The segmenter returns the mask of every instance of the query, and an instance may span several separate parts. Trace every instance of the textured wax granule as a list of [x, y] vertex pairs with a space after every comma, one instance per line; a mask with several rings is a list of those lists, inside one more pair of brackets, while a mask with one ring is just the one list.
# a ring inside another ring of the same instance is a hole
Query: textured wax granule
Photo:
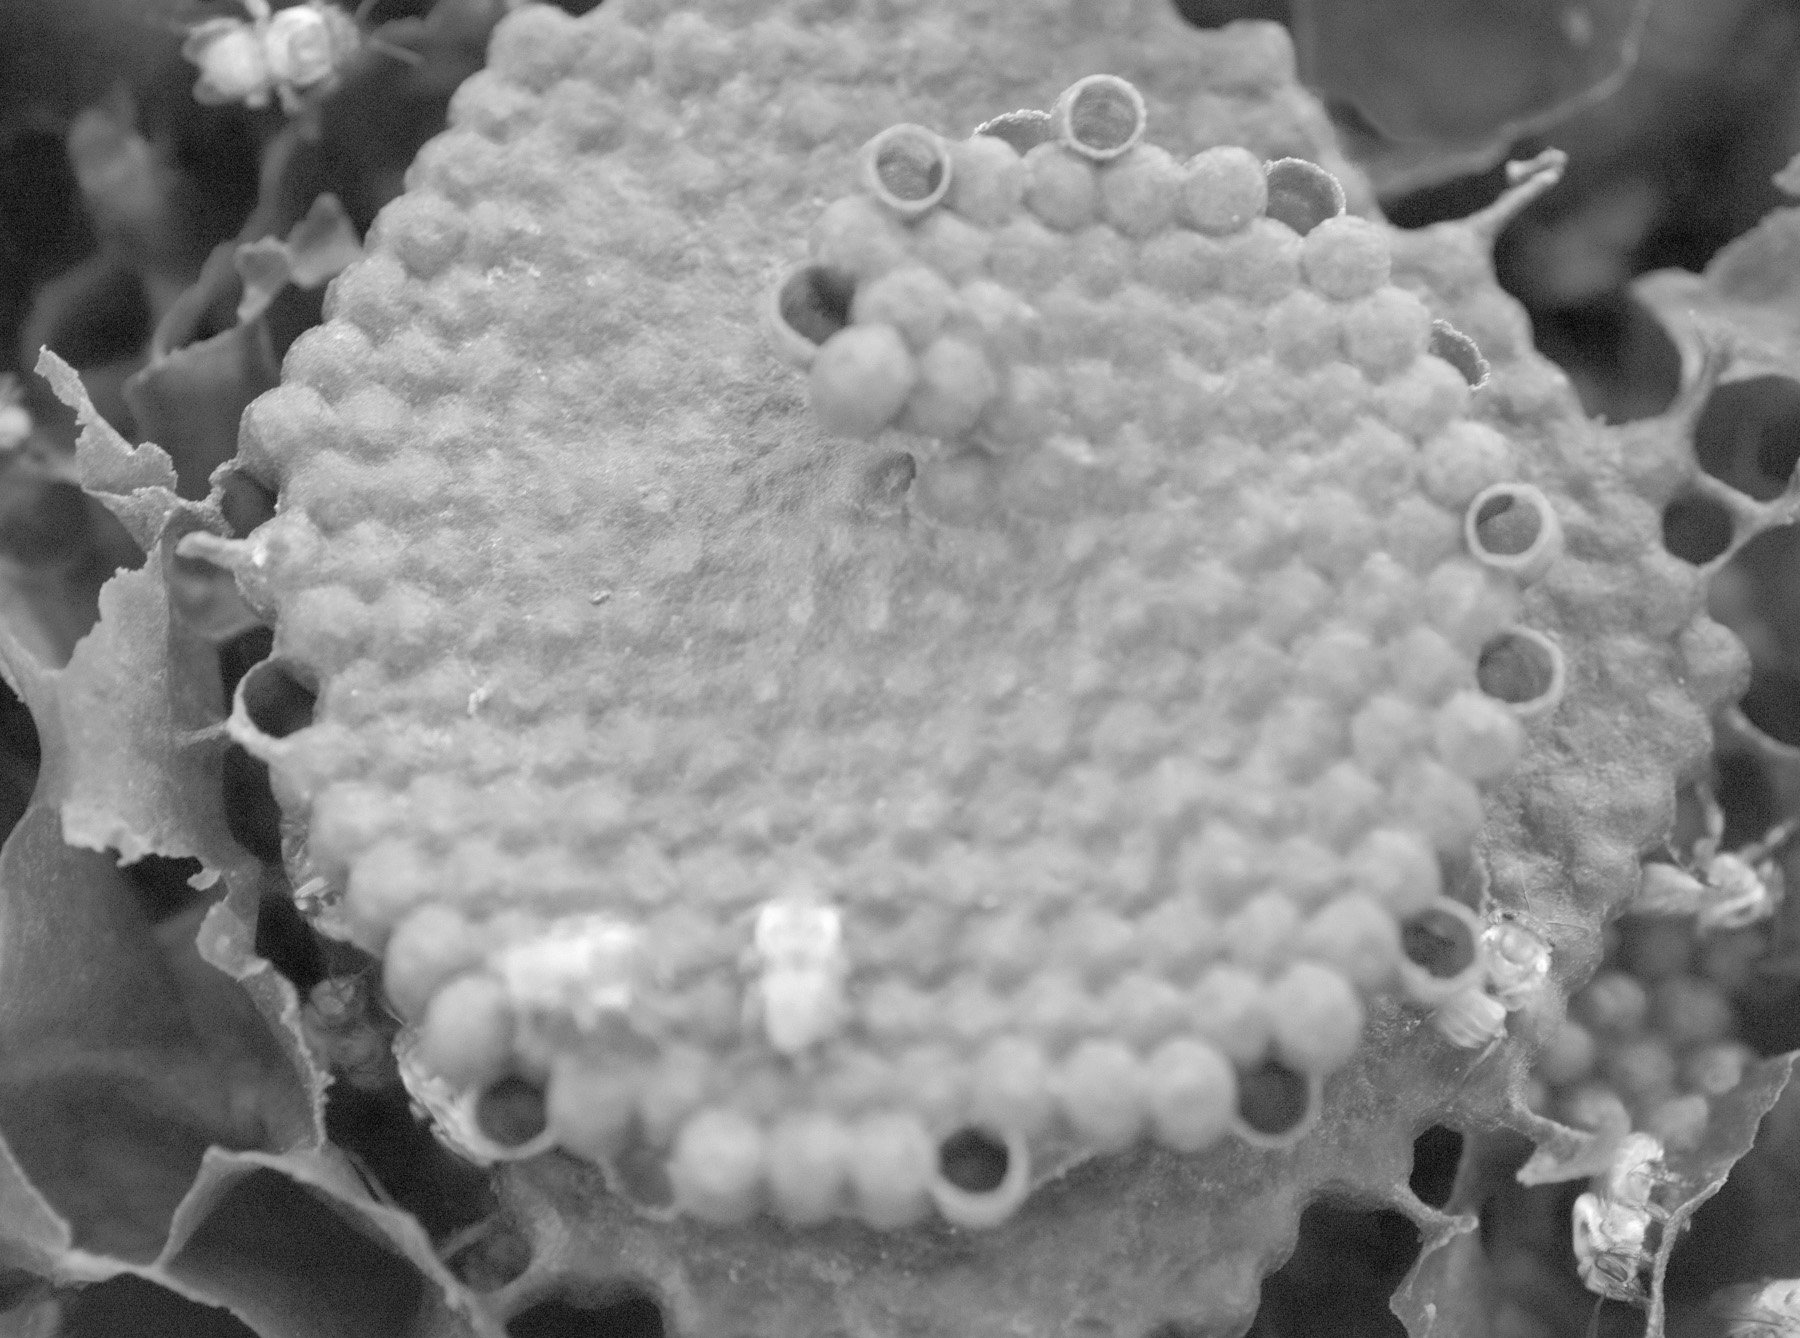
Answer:
[[1293, 782], [1304, 782], [1313, 778], [1343, 753], [1346, 742], [1346, 723], [1340, 710], [1319, 699], [1301, 696], [1290, 696], [1276, 703], [1265, 716], [1258, 733], [1257, 750], [1282, 777]]
[[1454, 694], [1435, 712], [1434, 735], [1438, 756], [1451, 770], [1468, 780], [1484, 784], [1505, 777], [1515, 768], [1526, 744], [1524, 729], [1513, 712], [1491, 698], [1477, 692], [1463, 691]]
[[945, 204], [972, 222], [985, 227], [997, 227], [1012, 217], [1023, 204], [1027, 173], [1019, 154], [1001, 138], [989, 135], [976, 135], [951, 145], [952, 174]]
[[1035, 146], [1024, 156], [1025, 184], [1024, 203], [1046, 225], [1061, 232], [1074, 232], [1097, 220], [1099, 205], [1099, 189], [1093, 165], [1055, 141]]
[[1083, 292], [1094, 298], [1105, 298], [1114, 294], [1130, 275], [1133, 267], [1134, 249], [1131, 243], [1113, 227], [1101, 222], [1083, 229], [1074, 236], [1071, 256], [1073, 277]]
[[1058, 1065], [1053, 1081], [1062, 1116], [1089, 1146], [1102, 1153], [1125, 1149], [1141, 1135], [1146, 1115], [1141, 1061], [1128, 1047], [1114, 1040], [1089, 1040], [1082, 1043]]
[[1102, 216], [1124, 235], [1139, 239], [1147, 238], [1172, 225], [1183, 180], [1183, 170], [1164, 148], [1140, 143], [1123, 156], [1108, 164], [1098, 173]]
[[1401, 956], [1399, 929], [1393, 912], [1369, 895], [1353, 894], [1336, 898], [1315, 912], [1302, 927], [1295, 941], [1296, 954], [1327, 963], [1359, 989], [1372, 993], [1390, 984]]
[[1256, 218], [1224, 244], [1220, 284], [1225, 293], [1257, 306], [1266, 306], [1294, 291], [1300, 276], [1300, 240], [1293, 230], [1273, 219]]
[[513, 1008], [502, 983], [494, 977], [482, 973], [459, 976], [438, 990], [427, 1006], [420, 1028], [417, 1056], [426, 1069], [458, 1088], [478, 1088], [503, 1076], [511, 1060], [514, 1034]]
[[1184, 166], [1178, 208], [1180, 219], [1200, 232], [1223, 236], [1236, 232], [1261, 213], [1267, 202], [1267, 181], [1261, 162], [1249, 150], [1233, 146], [1209, 148], [1194, 156]]
[[1347, 855], [1347, 868], [1352, 888], [1386, 907], [1397, 918], [1402, 919], [1431, 907], [1442, 894], [1442, 877], [1436, 853], [1416, 831], [1398, 828], [1383, 828], [1371, 832]]
[[1736, 1088], [1755, 1059], [1755, 1054], [1748, 1046], [1736, 1041], [1723, 1041], [1697, 1047], [1681, 1059], [1680, 1074], [1683, 1085], [1700, 1094], [1710, 1097], [1722, 1096]]
[[1718, 988], [1710, 982], [1694, 976], [1676, 975], [1659, 981], [1653, 986], [1650, 997], [1649, 1025], [1671, 1044], [1680, 1047], [1700, 1045], [1720, 1040], [1729, 1034], [1734, 1022], [1732, 1006]]
[[1028, 1138], [1034, 1137], [1046, 1129], [1055, 1110], [1055, 1099], [1051, 1087], [1053, 1073], [1041, 1047], [1023, 1038], [1002, 1035], [984, 1048], [974, 1067], [970, 1092], [970, 1112], [973, 1118], [996, 1129]]
[[1565, 1018], [1554, 1030], [1535, 1060], [1534, 1069], [1546, 1081], [1558, 1086], [1565, 1086], [1585, 1079], [1593, 1072], [1598, 1056], [1598, 1046], [1592, 1033], [1578, 1022]]
[[1488, 425], [1464, 419], [1450, 426], [1426, 442], [1422, 454], [1420, 478], [1426, 492], [1442, 506], [1462, 510], [1483, 489], [1506, 480], [1514, 471], [1513, 450], [1505, 437]]
[[838, 1118], [824, 1112], [806, 1111], [788, 1113], [776, 1121], [767, 1138], [766, 1157], [769, 1194], [774, 1211], [792, 1225], [815, 1225], [827, 1220], [842, 1208], [847, 1189], [849, 1169], [854, 1149], [850, 1132]]
[[961, 283], [981, 276], [989, 259], [992, 243], [991, 233], [948, 211], [939, 209], [923, 219], [912, 230], [915, 249], [920, 260], [936, 269], [953, 283]]
[[1145, 1098], [1154, 1135], [1163, 1145], [1179, 1152], [1199, 1152], [1217, 1142], [1230, 1128], [1237, 1104], [1237, 1077], [1231, 1062], [1215, 1047], [1192, 1039], [1178, 1038], [1166, 1042], [1150, 1054], [1144, 1065]]
[[1468, 558], [1457, 557], [1440, 564], [1426, 579], [1423, 596], [1428, 619], [1456, 646], [1467, 654], [1475, 653], [1483, 643], [1513, 622], [1518, 610], [1517, 588], [1509, 577], [1493, 573]]
[[1300, 914], [1293, 902], [1278, 892], [1266, 892], [1253, 897], [1224, 921], [1221, 927], [1222, 940], [1228, 957], [1237, 965], [1256, 971], [1265, 971], [1285, 958], [1292, 949], [1292, 941], [1300, 923]]
[[1301, 253], [1302, 271], [1308, 284], [1322, 296], [1346, 302], [1374, 293], [1387, 283], [1392, 262], [1386, 236], [1376, 224], [1355, 215], [1341, 215], [1321, 221], [1304, 236]]
[[1428, 627], [1418, 627], [1389, 643], [1389, 660], [1396, 688], [1418, 706], [1434, 707], [1456, 690], [1470, 686], [1475, 678], [1475, 668], [1468, 656], [1440, 632]]
[[861, 1220], [877, 1229], [892, 1230], [911, 1225], [925, 1216], [930, 1207], [929, 1188], [935, 1176], [936, 1150], [916, 1116], [886, 1111], [864, 1117], [851, 1128], [849, 1173], [853, 1202]]
[[1483, 812], [1479, 793], [1471, 783], [1436, 761], [1421, 759], [1404, 766], [1395, 779], [1391, 795], [1394, 808], [1443, 855], [1456, 856], [1465, 851], [1482, 828]]
[[1306, 828], [1332, 847], [1341, 849], [1350, 845], [1375, 823], [1385, 800], [1385, 790], [1353, 761], [1345, 760], [1333, 764], [1308, 788], [1303, 804], [1306, 817]]
[[1326, 300], [1315, 293], [1302, 289], [1291, 292], [1267, 309], [1263, 319], [1271, 354], [1284, 366], [1298, 372], [1307, 372], [1340, 358], [1340, 328], [1337, 314]]
[[810, 240], [810, 255], [819, 264], [845, 273], [858, 281], [868, 281], [908, 261], [907, 234], [897, 221], [866, 196], [856, 195], [836, 199], [821, 212], [813, 224]]
[[1672, 1091], [1677, 1073], [1677, 1061], [1669, 1046], [1658, 1036], [1641, 1036], [1613, 1045], [1602, 1053], [1601, 1068], [1608, 1081], [1627, 1098], [1646, 1100], [1658, 1098]]
[[1291, 965], [1268, 987], [1267, 1006], [1271, 1017], [1274, 1049], [1280, 1061], [1302, 1074], [1327, 1075], [1346, 1063], [1360, 1041], [1364, 1021], [1363, 1004], [1352, 984], [1332, 968], [1302, 960]]
[[1341, 710], [1350, 711], [1356, 709], [1378, 682], [1382, 665], [1380, 655], [1369, 635], [1358, 627], [1333, 624], [1299, 645], [1295, 677], [1296, 686], [1328, 701]]
[[1347, 359], [1376, 382], [1402, 372], [1426, 351], [1430, 335], [1430, 314], [1421, 301], [1408, 291], [1385, 287], [1348, 305], [1343, 312], [1343, 344]]
[[1156, 1044], [1186, 1024], [1188, 1000], [1184, 992], [1169, 981], [1141, 971], [1124, 974], [1100, 1000], [1099, 1011], [1109, 1031], [1140, 1050]]
[[998, 390], [998, 380], [982, 349], [968, 341], [947, 335], [934, 340], [916, 362], [916, 381], [905, 403], [905, 423], [923, 435], [946, 438], [959, 437], [970, 431]]
[[478, 963], [484, 954], [483, 938], [464, 916], [452, 908], [426, 904], [403, 919], [388, 940], [383, 953], [383, 985], [388, 998], [402, 1018], [415, 1021], [421, 1017], [434, 993], [448, 980]]
[[1240, 1066], [1258, 1063], [1267, 1051], [1272, 1027], [1264, 983], [1259, 975], [1236, 965], [1222, 964], [1208, 968], [1189, 994], [1194, 1028]]
[[883, 429], [898, 413], [919, 381], [919, 368], [898, 332], [886, 325], [852, 326], [833, 335], [820, 349], [812, 364], [809, 379], [812, 409], [826, 429], [849, 436], [868, 437]]
[[1418, 359], [1404, 371], [1384, 382], [1374, 395], [1377, 412], [1385, 422], [1415, 441], [1425, 441], [1467, 414], [1469, 402], [1469, 386], [1461, 373], [1438, 357], [1426, 356]]
[[559, 1146], [598, 1163], [607, 1164], [622, 1151], [630, 1134], [636, 1110], [637, 1092], [632, 1077], [613, 1066], [598, 1064], [577, 1055], [559, 1058], [551, 1072], [546, 1099], [546, 1123]]
[[1706, 1097], [1698, 1094], [1687, 1094], [1668, 1098], [1656, 1104], [1644, 1121], [1644, 1130], [1659, 1139], [1670, 1153], [1690, 1152], [1699, 1147], [1704, 1139], [1710, 1120], [1710, 1103]]
[[1623, 972], [1607, 971], [1595, 976], [1572, 1000], [1571, 1011], [1595, 1031], [1608, 1034], [1628, 1034], [1641, 1030], [1648, 1016], [1649, 998], [1644, 986]]
[[766, 1166], [767, 1147], [764, 1132], [756, 1122], [736, 1110], [708, 1109], [690, 1118], [681, 1128], [670, 1154], [667, 1170], [679, 1208], [706, 1221], [729, 1224], [746, 1221], [759, 1205]]
[[912, 264], [900, 267], [856, 288], [851, 304], [851, 319], [857, 323], [893, 327], [914, 350], [922, 350], [938, 335], [947, 316], [953, 289], [938, 272], [923, 265]]

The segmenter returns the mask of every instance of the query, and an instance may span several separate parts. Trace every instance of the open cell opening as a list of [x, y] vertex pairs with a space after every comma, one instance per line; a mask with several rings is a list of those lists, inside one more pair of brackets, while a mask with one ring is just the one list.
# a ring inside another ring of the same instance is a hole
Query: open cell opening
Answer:
[[[1751, 653], [1750, 685], [1738, 705], [1754, 726], [1784, 744], [1800, 746], [1800, 527], [1780, 526], [1762, 532], [1744, 544], [1718, 572], [1709, 590], [1709, 613], [1735, 633]], [[1760, 836], [1761, 830], [1751, 833], [1750, 840]]]
[[1564, 689], [1565, 671], [1561, 649], [1547, 637], [1533, 629], [1515, 628], [1498, 633], [1484, 644], [1477, 659], [1476, 673], [1477, 685], [1485, 694], [1509, 705], [1522, 714], [1534, 714], [1550, 709], [1560, 698]]
[[481, 1133], [503, 1147], [518, 1148], [539, 1137], [545, 1130], [547, 1123], [545, 1095], [541, 1087], [518, 1076], [509, 1076], [491, 1085], [482, 1092], [475, 1106], [475, 1122]]
[[1428, 352], [1455, 367], [1472, 388], [1479, 388], [1486, 384], [1491, 374], [1491, 367], [1472, 338], [1458, 330], [1447, 321], [1433, 320]]
[[1662, 515], [1662, 535], [1664, 546], [1672, 555], [1695, 565], [1703, 565], [1719, 557], [1729, 549], [1733, 540], [1735, 527], [1731, 513], [1721, 501], [1698, 492], [1688, 492], [1676, 497], [1667, 504]]
[[1147, 120], [1147, 110], [1142, 96], [1131, 83], [1114, 75], [1093, 75], [1078, 81], [1064, 93], [1058, 104], [1058, 118], [1063, 141], [1070, 149], [1090, 159], [1105, 160], [1120, 156], [1130, 149], [1143, 134]]
[[1304, 159], [1289, 157], [1270, 162], [1266, 169], [1268, 195], [1265, 213], [1286, 225], [1304, 236], [1319, 224], [1344, 212], [1345, 196], [1342, 186], [1334, 175], [1317, 164]]
[[1407, 960], [1433, 978], [1448, 981], [1458, 978], [1474, 964], [1477, 950], [1477, 931], [1471, 916], [1445, 905], [1426, 910], [1408, 918], [1401, 926], [1402, 950]]
[[1390, 1209], [1369, 1207], [1341, 1200], [1318, 1200], [1301, 1213], [1293, 1255], [1263, 1280], [1257, 1314], [1245, 1338], [1345, 1338], [1402, 1338], [1406, 1330], [1390, 1308], [1390, 1299], [1414, 1264], [1422, 1247], [1418, 1229], [1405, 1215]]
[[976, 128], [975, 134], [995, 137], [1006, 143], [1022, 156], [1035, 146], [1055, 140], [1057, 133], [1052, 113], [1032, 109], [1024, 109], [996, 116]]
[[1317, 1114], [1318, 1086], [1316, 1081], [1277, 1061], [1268, 1060], [1252, 1068], [1239, 1070], [1238, 1078], [1237, 1121], [1239, 1135], [1251, 1142], [1266, 1146], [1286, 1146], [1299, 1139], [1307, 1131]]
[[1560, 521], [1542, 490], [1526, 484], [1504, 483], [1487, 488], [1472, 501], [1465, 515], [1465, 540], [1471, 554], [1481, 563], [1529, 582], [1540, 576], [1562, 552], [1562, 530]]
[[1464, 1142], [1463, 1136], [1455, 1130], [1443, 1125], [1433, 1125], [1414, 1139], [1412, 1165], [1409, 1177], [1409, 1187], [1415, 1196], [1429, 1207], [1442, 1210], [1448, 1202], [1459, 1170]]
[[854, 276], [828, 266], [808, 265], [795, 270], [782, 284], [777, 294], [777, 313], [783, 328], [811, 347], [816, 348], [850, 323], [850, 310], [855, 288]]
[[938, 1159], [939, 1175], [950, 1184], [968, 1193], [982, 1194], [996, 1191], [1006, 1180], [1009, 1158], [1005, 1141], [981, 1128], [965, 1128], [949, 1136], [939, 1146]]
[[635, 1284], [597, 1295], [591, 1302], [575, 1296], [554, 1296], [525, 1308], [506, 1323], [508, 1338], [663, 1338], [667, 1332], [660, 1307], [650, 1291]]
[[903, 124], [888, 128], [869, 142], [864, 155], [866, 187], [884, 204], [906, 217], [923, 213], [939, 203], [949, 186], [952, 162], [942, 138], [918, 125]]
[[1720, 385], [1712, 390], [1695, 426], [1695, 449], [1699, 463], [1706, 472], [1757, 500], [1770, 500], [1782, 494], [1800, 461], [1800, 381], [1780, 376], [1762, 376]]
[[938, 1145], [937, 1172], [931, 1195], [942, 1216], [953, 1225], [973, 1229], [993, 1228], [1010, 1218], [1029, 1193], [1029, 1154], [1024, 1141], [981, 1126], [968, 1126], [951, 1133]]
[[316, 703], [316, 692], [309, 674], [297, 666], [279, 659], [267, 659], [249, 669], [237, 686], [237, 698], [246, 717], [259, 733], [270, 739], [285, 738], [311, 725]]

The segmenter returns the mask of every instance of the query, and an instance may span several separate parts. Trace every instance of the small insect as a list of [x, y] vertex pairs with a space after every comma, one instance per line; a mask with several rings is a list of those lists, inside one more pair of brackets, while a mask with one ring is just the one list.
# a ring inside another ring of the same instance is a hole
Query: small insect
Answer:
[[1572, 1211], [1572, 1239], [1578, 1272], [1586, 1288], [1602, 1298], [1641, 1303], [1645, 1298], [1642, 1274], [1650, 1261], [1652, 1228], [1666, 1219], [1666, 1213], [1652, 1202], [1655, 1191], [1668, 1179], [1663, 1167], [1664, 1150], [1660, 1141], [1650, 1134], [1632, 1131], [1621, 1140], [1608, 1167], [1590, 1180], [1590, 1189], [1578, 1196]]
[[193, 91], [197, 101], [207, 104], [240, 103], [255, 110], [268, 106], [272, 96], [289, 116], [297, 116], [336, 89], [345, 68], [367, 47], [410, 62], [418, 60], [416, 53], [365, 37], [361, 22], [374, 0], [366, 0], [354, 16], [326, 0], [311, 0], [276, 11], [267, 0], [241, 0], [249, 20], [220, 16], [204, 20], [189, 28], [181, 53], [201, 71]]
[[1488, 991], [1510, 1012], [1524, 1008], [1539, 996], [1548, 979], [1551, 963], [1551, 951], [1539, 936], [1514, 919], [1502, 917], [1490, 924], [1481, 936], [1479, 950], [1486, 969]]
[[1500, 1000], [1479, 986], [1469, 985], [1438, 1004], [1432, 1015], [1433, 1026], [1451, 1043], [1463, 1049], [1491, 1048], [1505, 1035], [1508, 1010]]
[[1800, 829], [1800, 818], [1792, 818], [1774, 827], [1760, 841], [1733, 852], [1719, 851], [1726, 819], [1709, 787], [1702, 786], [1699, 791], [1706, 829], [1685, 857], [1671, 851], [1675, 862], [1654, 861], [1645, 865], [1640, 893], [1626, 913], [1644, 915], [1694, 915], [1699, 933], [1743, 928], [1773, 916], [1784, 896], [1784, 876], [1774, 856]]
[[1712, 1308], [1725, 1321], [1727, 1338], [1791, 1338], [1800, 1332], [1800, 1279], [1777, 1279], [1758, 1284], [1754, 1283], [1725, 1288], [1713, 1299]]
[[836, 1033], [844, 1023], [847, 1010], [845, 987], [848, 970], [842, 946], [842, 917], [836, 908], [805, 896], [766, 901], [757, 914], [748, 964], [759, 973], [752, 997], [751, 1013], [760, 1012], [761, 1027], [771, 1045], [782, 1054], [795, 1055]]

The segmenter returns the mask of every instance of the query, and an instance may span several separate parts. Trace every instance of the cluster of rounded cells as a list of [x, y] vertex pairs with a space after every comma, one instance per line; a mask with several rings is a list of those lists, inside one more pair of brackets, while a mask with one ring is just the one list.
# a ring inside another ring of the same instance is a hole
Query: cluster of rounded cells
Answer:
[[[651, 600], [562, 594], [572, 562], [626, 567], [639, 556], [603, 547], [636, 488], [616, 486], [648, 453], [618, 425], [602, 470], [585, 427], [571, 468], [532, 497], [530, 526], [566, 516], [568, 529], [510, 551], [501, 578], [543, 556], [558, 593], [519, 613], [501, 584], [470, 597], [516, 471], [482, 434], [544, 427], [541, 396], [590, 410], [594, 363], [564, 358], [533, 380], [517, 347], [542, 331], [533, 280], [571, 289], [553, 227], [478, 191], [529, 173], [536, 101], [504, 78], [507, 29], [488, 75], [459, 92], [467, 123], [420, 157], [413, 190], [381, 216], [367, 261], [336, 283], [329, 322], [294, 346], [283, 386], [249, 411], [244, 456], [280, 483], [284, 507], [232, 559], [253, 604], [279, 606], [280, 659], [240, 684], [232, 734], [269, 765], [286, 811], [306, 814], [306, 854], [337, 879], [350, 929], [383, 954], [388, 999], [410, 1025], [402, 1072], [452, 1140], [478, 1157], [519, 1157], [556, 1145], [601, 1163], [630, 1192], [723, 1223], [766, 1211], [797, 1225], [843, 1215], [894, 1228], [937, 1213], [970, 1228], [1007, 1220], [1044, 1168], [1151, 1139], [1174, 1151], [1290, 1145], [1311, 1127], [1326, 1079], [1353, 1058], [1370, 1001], [1399, 994], [1452, 1045], [1480, 1041], [1547, 969], [1527, 930], [1447, 896], [1445, 870], [1466, 867], [1488, 789], [1504, 782], [1564, 691], [1557, 641], [1520, 622], [1520, 592], [1558, 562], [1558, 510], [1472, 403], [1485, 374], [1478, 350], [1390, 280], [1386, 232], [1344, 212], [1339, 184], [1314, 164], [1215, 146], [1182, 163], [1143, 141], [1143, 100], [1111, 75], [1081, 80], [1047, 114], [1019, 113], [955, 144], [915, 125], [883, 131], [863, 154], [863, 192], [824, 211], [809, 264], [780, 285], [769, 312], [778, 348], [806, 368], [819, 418], [845, 436], [904, 431], [921, 458], [904, 500], [925, 522], [885, 550], [880, 605], [776, 612], [826, 629], [784, 673], [802, 698], [876, 700], [885, 716], [844, 726], [759, 708], [761, 684], [694, 685], [739, 664], [745, 600], [693, 601], [694, 653], [669, 651]], [[670, 501], [645, 531], [678, 577], [681, 510]], [[567, 110], [582, 84], [546, 57], [543, 106]], [[561, 138], [529, 193], [536, 202], [572, 177]], [[999, 583], [983, 529], [1007, 529], [1022, 553]], [[299, 728], [275, 705], [309, 690], [316, 665], [318, 721]], [[606, 655], [622, 647], [632, 694], [608, 679]], [[547, 720], [565, 688], [589, 709]], [[788, 520], [745, 513], [716, 531]]]
[[1574, 1127], [1619, 1130], [1629, 1128], [1649, 1133], [1673, 1154], [1693, 1150], [1705, 1136], [1713, 1102], [1734, 1090], [1757, 1055], [1737, 1038], [1732, 995], [1744, 982], [1764, 939], [1755, 929], [1702, 935], [1693, 916], [1630, 917], [1609, 929], [1609, 949], [1601, 971], [1571, 998], [1568, 1013], [1535, 1060], [1529, 1102], [1542, 1112]]

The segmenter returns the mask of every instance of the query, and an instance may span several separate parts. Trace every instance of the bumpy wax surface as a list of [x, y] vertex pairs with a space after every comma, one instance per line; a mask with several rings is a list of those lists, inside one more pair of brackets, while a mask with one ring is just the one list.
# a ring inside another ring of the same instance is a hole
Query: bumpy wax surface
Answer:
[[[1392, 280], [1384, 227], [1270, 206], [1264, 164], [1305, 140], [1278, 68], [1246, 72], [1233, 95], [1173, 108], [1147, 55], [1148, 134], [1119, 152], [963, 138], [989, 116], [1051, 100], [1086, 68], [988, 68], [974, 97], [961, 44], [904, 16], [808, 26], [792, 6], [621, 3], [579, 21], [535, 9], [511, 17], [354, 267], [245, 424], [241, 463], [280, 491], [281, 514], [252, 536], [242, 580], [277, 619], [277, 660], [318, 697], [310, 725], [284, 734], [239, 715], [352, 933], [385, 954], [389, 995], [417, 1026], [416, 1062], [468, 1092], [514, 1076], [545, 1087], [551, 1140], [602, 1163], [651, 1155], [681, 1208], [720, 1221], [771, 1210], [797, 1223], [848, 1213], [885, 1229], [932, 1212], [986, 1226], [1021, 1194], [1015, 1167], [1156, 1141], [1182, 1153], [1272, 1132], [1239, 1098], [1279, 1073], [1310, 1092], [1356, 1053], [1366, 1007], [1403, 987], [1402, 931], [1467, 874], [1489, 794], [1559, 728], [1563, 684], [1592, 678], [1565, 643], [1571, 607], [1608, 604], [1595, 575], [1655, 544], [1649, 501], [1604, 532], [1503, 427], [1569, 415], [1566, 387], [1484, 411], [1461, 370], [1431, 353], [1434, 318], [1455, 314], [1489, 356], [1517, 355], [1511, 309], [1465, 317]], [[1619, 878], [1665, 805], [1666, 774], [1632, 808], [1552, 852], [1597, 886]], [[1006, 1151], [1013, 1178], [970, 1192], [939, 1152], [970, 1129]], [[1697, 578], [1668, 574], [1648, 613], [1665, 639], [1699, 616]], [[1686, 748], [1701, 708], [1671, 687], [1653, 706]], [[898, 84], [858, 90], [881, 41], [913, 63]], [[858, 166], [856, 146], [898, 124], [901, 162]], [[774, 300], [813, 238], [800, 306]], [[1560, 562], [1562, 530], [1588, 549]], [[1561, 812], [1599, 804], [1576, 786]]]

